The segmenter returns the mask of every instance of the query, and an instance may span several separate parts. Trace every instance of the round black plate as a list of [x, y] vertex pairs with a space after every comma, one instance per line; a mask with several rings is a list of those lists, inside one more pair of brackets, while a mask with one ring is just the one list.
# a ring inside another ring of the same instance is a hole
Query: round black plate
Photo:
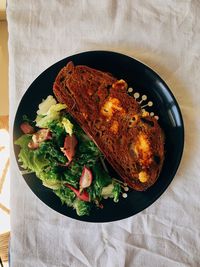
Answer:
[[[105, 51], [89, 51], [68, 57], [56, 63], [43, 72], [30, 86], [24, 95], [19, 105], [15, 119], [13, 136], [15, 141], [21, 135], [20, 126], [24, 114], [33, 119], [35, 118], [39, 103], [50, 94], [53, 94], [52, 87], [54, 81], [61, 68], [65, 66], [71, 59], [75, 65], [81, 64], [104, 71], [112, 73], [117, 78], [126, 80], [129, 86], [139, 93], [147, 95], [148, 99], [155, 103], [152, 108], [154, 113], [159, 116], [159, 122], [164, 131], [166, 136], [165, 151], [165, 159], [163, 167], [157, 182], [145, 192], [130, 191], [126, 199], [122, 198], [117, 204], [110, 200], [105, 201], [104, 209], [99, 209], [92, 212], [90, 216], [79, 217], [73, 209], [69, 208], [65, 205], [62, 205], [58, 197], [49, 189], [43, 186], [38, 178], [34, 174], [22, 175], [30, 188], [39, 198], [43, 202], [56, 211], [69, 217], [83, 221], [94, 222], [106, 222], [113, 221], [129, 217], [143, 210], [152, 204], [166, 189], [172, 180], [178, 168], [182, 155], [184, 143], [184, 129], [182, 116], [179, 107], [175, 98], [165, 83], [155, 72], [145, 65], [138, 61], [125, 55], [113, 52]], [[18, 147], [14, 146], [16, 160], [19, 152]]]

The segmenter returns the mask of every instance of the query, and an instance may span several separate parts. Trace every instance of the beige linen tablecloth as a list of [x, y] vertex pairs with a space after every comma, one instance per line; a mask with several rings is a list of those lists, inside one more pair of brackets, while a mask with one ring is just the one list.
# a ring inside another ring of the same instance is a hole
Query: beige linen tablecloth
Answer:
[[96, 266], [121, 267], [125, 266], [172, 267], [200, 266], [200, 111], [200, 19], [200, 2], [196, 0], [182, 0], [178, 1], [170, 0], [99, 1], [25, 0], [8, 0], [7, 14], [9, 33], [9, 75], [10, 97], [10, 125], [12, 129], [15, 112], [22, 96], [35, 78], [48, 67], [59, 60], [75, 53], [87, 50], [110, 50], [120, 52], [136, 58], [147, 64], [157, 72], [166, 82], [172, 90], [180, 105], [182, 111], [186, 129], [184, 153], [180, 167], [173, 181], [163, 195], [151, 206], [136, 216], [113, 223], [97, 224], [79, 222], [61, 215], [46, 206], [34, 195], [22, 178], [11, 150], [11, 237], [10, 250], [12, 267], [59, 267], [66, 266], [75, 267]]

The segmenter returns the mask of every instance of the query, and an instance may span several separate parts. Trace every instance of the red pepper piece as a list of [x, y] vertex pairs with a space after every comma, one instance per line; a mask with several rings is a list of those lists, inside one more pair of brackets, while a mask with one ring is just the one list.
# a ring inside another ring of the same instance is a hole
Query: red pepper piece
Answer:
[[80, 178], [79, 184], [80, 186], [80, 192], [85, 188], [89, 187], [91, 185], [93, 177], [92, 174], [91, 170], [85, 166], [84, 166], [81, 177]]
[[84, 191], [80, 193], [78, 189], [76, 189], [72, 186], [68, 184], [65, 184], [65, 186], [72, 190], [80, 200], [87, 202], [91, 202], [90, 201], [89, 195], [87, 191]]
[[71, 162], [75, 154], [75, 149], [78, 143], [78, 142], [75, 135], [73, 134], [72, 136], [68, 135], [65, 138], [64, 144], [64, 148], [61, 149], [65, 156], [68, 158], [69, 162]]
[[26, 134], [31, 134], [35, 132], [34, 126], [33, 128], [28, 122], [25, 122], [21, 124], [20, 127], [23, 133]]

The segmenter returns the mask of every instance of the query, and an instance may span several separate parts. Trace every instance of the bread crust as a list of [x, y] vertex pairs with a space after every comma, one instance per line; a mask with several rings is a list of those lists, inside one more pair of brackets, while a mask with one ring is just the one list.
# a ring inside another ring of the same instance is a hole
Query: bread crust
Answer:
[[122, 80], [118, 80], [110, 74], [83, 65], [74, 66], [73, 62], [69, 62], [58, 74], [53, 85], [53, 91], [58, 101], [67, 105], [67, 110], [97, 145], [105, 156], [108, 161], [116, 171], [129, 186], [138, 191], [144, 191], [155, 183], [160, 173], [164, 159], [164, 134], [156, 119], [143, 112], [140, 106], [135, 99], [127, 94], [127, 86], [126, 82]]

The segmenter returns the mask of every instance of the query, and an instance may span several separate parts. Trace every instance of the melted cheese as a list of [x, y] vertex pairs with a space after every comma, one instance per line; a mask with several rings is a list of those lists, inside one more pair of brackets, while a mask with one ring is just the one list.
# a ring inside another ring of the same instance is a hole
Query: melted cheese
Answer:
[[136, 142], [135, 145], [132, 146], [133, 150], [138, 158], [141, 164], [148, 166], [152, 159], [152, 154], [151, 150], [150, 145], [149, 143], [146, 135], [142, 133], [140, 133]]
[[112, 84], [112, 88], [119, 90], [126, 90], [127, 88], [127, 83], [122, 79], [120, 80], [119, 80]]
[[141, 134], [139, 135], [138, 144], [138, 149], [143, 151], [145, 153], [149, 151], [150, 149], [148, 141], [146, 137], [144, 136], [146, 135]]
[[111, 131], [115, 134], [118, 132], [119, 124], [117, 121], [113, 121], [112, 126], [110, 128]]
[[112, 117], [114, 112], [117, 111], [122, 111], [122, 113], [124, 113], [124, 109], [121, 107], [121, 103], [120, 103], [119, 99], [110, 97], [104, 104], [101, 109], [101, 113], [110, 120]]
[[144, 183], [147, 182], [148, 178], [148, 176], [146, 172], [142, 171], [139, 173], [139, 177], [138, 177], [140, 182]]

